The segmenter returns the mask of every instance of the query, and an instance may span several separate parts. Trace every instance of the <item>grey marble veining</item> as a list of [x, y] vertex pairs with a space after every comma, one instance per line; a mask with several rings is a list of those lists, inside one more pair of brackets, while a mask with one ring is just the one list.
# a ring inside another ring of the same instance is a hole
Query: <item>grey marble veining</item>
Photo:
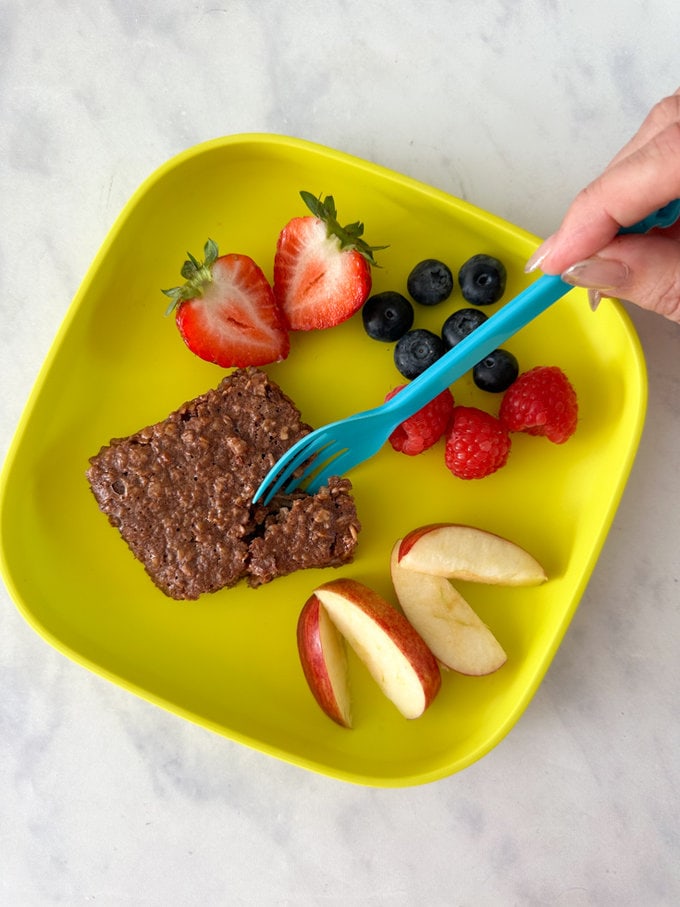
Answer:
[[[650, 397], [645, 435], [614, 525], [568, 634], [541, 688], [516, 727], [498, 747], [464, 772], [423, 788], [370, 790], [319, 777], [232, 743], [147, 704], [67, 660], [33, 633], [2, 588], [0, 595], [0, 903], [13, 907], [40, 905], [328, 905], [480, 907], [563, 905], [673, 905], [680, 902], [680, 724], [678, 720], [680, 603], [680, 334], [676, 326], [633, 310], [649, 365]], [[310, 0], [163, 0], [47, 0], [34, 4], [4, 0], [0, 6], [0, 380], [0, 456], [4, 457], [37, 373], [80, 280], [131, 192], [161, 163], [194, 143], [233, 132], [270, 132], [299, 136], [378, 162], [467, 199], [541, 236], [553, 230], [572, 195], [621, 147], [653, 102], [679, 85], [676, 2], [598, 4], [576, 0], [390, 3], [385, 0], [315, 3]]]

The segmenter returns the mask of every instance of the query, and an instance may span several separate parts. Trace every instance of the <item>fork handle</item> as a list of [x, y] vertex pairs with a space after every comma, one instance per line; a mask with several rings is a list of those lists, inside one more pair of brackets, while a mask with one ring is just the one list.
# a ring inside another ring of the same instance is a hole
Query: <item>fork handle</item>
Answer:
[[[418, 377], [414, 379], [381, 408], [391, 410], [394, 417], [394, 427], [424, 406], [434, 397], [456, 381], [478, 362], [572, 289], [558, 276], [543, 275], [465, 338]], [[680, 218], [680, 198], [671, 201], [645, 218], [630, 226], [619, 228], [618, 234], [643, 234], [653, 229], [671, 226]]]
[[395, 428], [399, 422], [418, 411], [437, 395], [451, 385], [480, 361], [573, 288], [558, 276], [543, 275], [479, 326], [433, 364], [424, 372], [409, 383], [383, 407], [392, 409], [395, 417]]

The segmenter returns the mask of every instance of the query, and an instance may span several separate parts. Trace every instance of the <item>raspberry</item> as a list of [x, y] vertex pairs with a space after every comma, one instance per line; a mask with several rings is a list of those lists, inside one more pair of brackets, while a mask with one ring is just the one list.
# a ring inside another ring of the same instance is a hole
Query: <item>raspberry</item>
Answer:
[[[406, 420], [393, 431], [389, 438], [390, 443], [395, 450], [411, 456], [417, 455], [435, 444], [446, 432], [451, 421], [454, 407], [454, 401], [450, 390], [446, 389], [437, 396], [420, 410]], [[385, 399], [388, 400], [395, 396], [406, 385], [401, 385], [388, 393]]]
[[509, 433], [496, 417], [475, 407], [457, 406], [454, 410], [453, 420], [447, 436], [445, 452], [445, 463], [454, 476], [463, 479], [473, 479], [486, 477], [505, 465], [509, 455], [511, 444]]
[[505, 393], [500, 407], [499, 418], [508, 430], [514, 432], [525, 432], [532, 435], [544, 436], [556, 444], [561, 444], [568, 440], [576, 429], [578, 417], [578, 404], [575, 390], [562, 370], [555, 366], [539, 366], [523, 373]]

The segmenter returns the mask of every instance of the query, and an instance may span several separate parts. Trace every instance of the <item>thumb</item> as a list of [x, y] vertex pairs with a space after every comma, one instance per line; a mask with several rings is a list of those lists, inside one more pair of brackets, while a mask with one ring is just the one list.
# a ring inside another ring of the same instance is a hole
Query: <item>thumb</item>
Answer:
[[618, 237], [592, 257], [574, 264], [561, 274], [563, 280], [573, 286], [586, 288], [595, 291], [595, 297], [619, 297], [680, 323], [680, 244], [673, 238], [663, 235], [631, 235]]

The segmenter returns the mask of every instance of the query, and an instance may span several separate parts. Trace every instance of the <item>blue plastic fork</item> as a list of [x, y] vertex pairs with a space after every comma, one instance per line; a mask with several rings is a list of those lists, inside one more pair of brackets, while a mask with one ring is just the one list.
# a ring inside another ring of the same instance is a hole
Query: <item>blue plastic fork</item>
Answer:
[[[289, 493], [305, 483], [308, 493], [315, 493], [332, 476], [341, 475], [377, 453], [397, 426], [457, 380], [477, 363], [573, 288], [558, 276], [544, 275], [506, 304], [391, 399], [377, 407], [329, 424], [312, 432], [293, 445], [268, 472], [254, 496], [254, 502], [261, 500], [266, 504], [280, 491]], [[644, 233], [656, 227], [668, 227], [680, 217], [680, 199], [676, 199], [636, 224], [620, 229], [619, 234]]]

